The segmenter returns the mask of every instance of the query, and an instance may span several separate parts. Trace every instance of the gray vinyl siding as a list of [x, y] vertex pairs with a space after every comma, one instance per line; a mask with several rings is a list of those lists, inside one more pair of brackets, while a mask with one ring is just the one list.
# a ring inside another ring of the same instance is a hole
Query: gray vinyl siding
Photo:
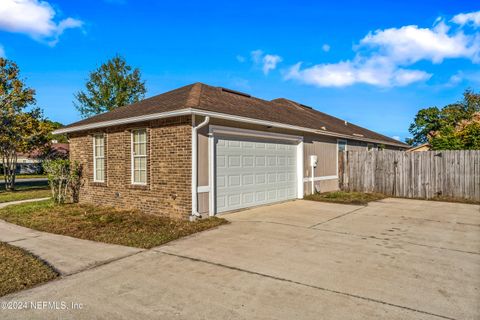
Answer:
[[333, 176], [337, 175], [337, 139], [333, 137], [321, 136], [304, 136], [304, 177], [311, 177], [310, 155], [317, 155], [318, 162], [314, 172], [314, 177], [329, 176]]

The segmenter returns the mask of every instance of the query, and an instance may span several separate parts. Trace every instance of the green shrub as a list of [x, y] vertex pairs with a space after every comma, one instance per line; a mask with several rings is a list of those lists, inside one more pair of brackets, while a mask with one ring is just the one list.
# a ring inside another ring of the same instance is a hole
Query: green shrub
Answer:
[[72, 164], [69, 160], [61, 159], [55, 159], [53, 160], [48, 160], [44, 161], [43, 166], [44, 169], [47, 174], [50, 186], [52, 191], [52, 196], [55, 203], [62, 204], [66, 202], [68, 196], [70, 195], [73, 202], [78, 202], [79, 192], [81, 185], [82, 166], [76, 162]]

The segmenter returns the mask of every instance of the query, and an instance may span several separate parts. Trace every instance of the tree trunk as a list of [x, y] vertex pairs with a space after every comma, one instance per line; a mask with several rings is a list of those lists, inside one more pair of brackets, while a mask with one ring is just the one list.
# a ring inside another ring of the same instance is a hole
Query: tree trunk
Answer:
[[3, 154], [2, 160], [4, 171], [5, 189], [8, 191], [13, 191], [15, 188], [16, 167], [17, 165], [17, 155], [15, 150], [7, 150], [4, 155]]

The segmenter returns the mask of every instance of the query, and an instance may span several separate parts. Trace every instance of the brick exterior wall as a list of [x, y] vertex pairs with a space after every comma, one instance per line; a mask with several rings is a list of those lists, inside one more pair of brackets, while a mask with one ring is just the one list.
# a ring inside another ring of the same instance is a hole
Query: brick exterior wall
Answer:
[[[187, 218], [191, 212], [191, 117], [186, 116], [113, 127], [70, 134], [70, 161], [77, 161], [83, 165], [83, 184], [80, 191], [80, 203], [85, 203], [129, 209], [136, 209], [149, 213], [179, 218]], [[147, 185], [131, 185], [131, 130], [147, 128]], [[93, 134], [105, 133], [105, 183], [93, 182]]]

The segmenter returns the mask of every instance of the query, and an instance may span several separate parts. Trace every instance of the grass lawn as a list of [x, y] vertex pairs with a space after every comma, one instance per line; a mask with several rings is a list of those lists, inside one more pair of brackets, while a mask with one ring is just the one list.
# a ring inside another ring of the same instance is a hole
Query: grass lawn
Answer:
[[47, 178], [47, 175], [41, 174], [17, 174], [16, 177], [16, 179], [21, 179], [38, 178]]
[[338, 191], [334, 191], [336, 192], [321, 193], [305, 196], [304, 199], [308, 200], [330, 202], [345, 204], [365, 205], [369, 202], [379, 200], [386, 198], [386, 196], [381, 194], [375, 193], [349, 192]]
[[168, 218], [150, 214], [145, 214], [132, 210], [118, 210], [111, 208], [77, 204], [55, 205], [51, 200], [13, 205], [0, 210], [0, 218], [9, 222], [37, 230], [91, 240], [141, 248], [151, 248], [182, 237], [227, 223], [226, 219], [216, 218], [208, 218], [193, 222]]
[[51, 192], [49, 188], [42, 187], [40, 188], [22, 189], [11, 192], [9, 192], [2, 190], [0, 192], [0, 203], [4, 203], [6, 202], [23, 200], [39, 198], [46, 198], [51, 196]]
[[29, 253], [19, 248], [0, 242], [0, 296], [31, 287], [37, 284], [56, 278], [58, 275], [53, 269]]
[[17, 180], [15, 184], [15, 191], [5, 191], [4, 183], [0, 183], [0, 203], [23, 200], [39, 198], [43, 198], [50, 197], [51, 193], [50, 189], [48, 185], [48, 181], [38, 181], [22, 182], [22, 180]]

